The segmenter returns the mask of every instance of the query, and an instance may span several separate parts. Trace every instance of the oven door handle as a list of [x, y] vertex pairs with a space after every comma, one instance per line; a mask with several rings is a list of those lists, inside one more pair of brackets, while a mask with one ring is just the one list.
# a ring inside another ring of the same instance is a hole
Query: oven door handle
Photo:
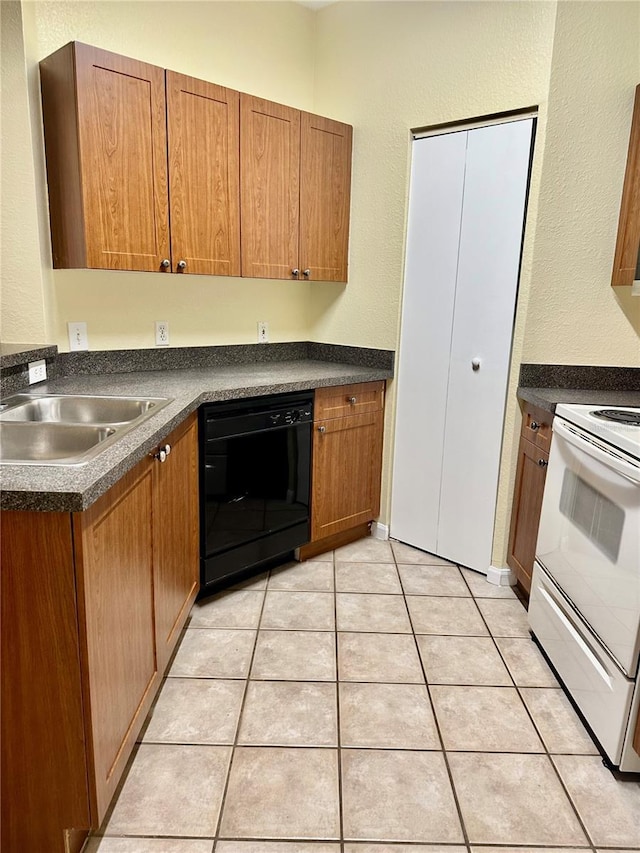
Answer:
[[553, 423], [553, 432], [561, 437], [566, 441], [612, 469], [635, 484], [640, 484], [640, 464], [634, 462], [630, 459], [623, 457], [592, 436], [556, 417]]

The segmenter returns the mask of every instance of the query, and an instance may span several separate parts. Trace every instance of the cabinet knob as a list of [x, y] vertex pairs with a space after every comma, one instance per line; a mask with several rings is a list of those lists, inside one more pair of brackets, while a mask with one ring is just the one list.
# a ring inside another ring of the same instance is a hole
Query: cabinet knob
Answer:
[[539, 429], [540, 425], [538, 422], [534, 421], [532, 421], [530, 425], [530, 427], [533, 431], [537, 431]]
[[481, 360], [478, 358], [473, 358], [471, 362], [472, 370], [477, 372], [480, 368], [481, 364]]
[[177, 264], [177, 268], [178, 270], [182, 270], [186, 269], [187, 265], [187, 262], [183, 260], [179, 260]]
[[321, 425], [317, 428], [319, 433], [324, 434], [326, 431], [326, 427]]
[[539, 466], [543, 468], [547, 466], [549, 464], [548, 463], [545, 459], [541, 458], [540, 458], [537, 463], [538, 465]]
[[348, 398], [348, 402], [352, 405], [353, 405], [357, 402], [357, 398], [354, 396], [352, 396]]
[[292, 276], [297, 277], [299, 276], [299, 269], [297, 268], [293, 268], [291, 271]]
[[162, 463], [166, 461], [167, 456], [171, 453], [171, 447], [168, 443], [159, 449], [154, 455], [155, 459]]
[[303, 270], [303, 275], [308, 278], [308, 276], [309, 278], [311, 273], [310, 269], [307, 269]]
[[162, 268], [167, 269], [170, 267], [170, 260], [168, 259], [163, 259], [160, 264]]

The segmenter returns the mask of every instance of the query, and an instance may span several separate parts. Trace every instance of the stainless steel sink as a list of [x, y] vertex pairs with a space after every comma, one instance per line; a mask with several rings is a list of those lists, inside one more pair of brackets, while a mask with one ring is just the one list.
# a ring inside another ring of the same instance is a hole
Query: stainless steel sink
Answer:
[[131, 422], [148, 413], [152, 414], [168, 402], [167, 398], [134, 398], [109, 396], [57, 395], [40, 395], [19, 394], [4, 400], [4, 408], [0, 413], [0, 421], [26, 421], [66, 423], [104, 424], [117, 425]]
[[15, 394], [4, 400], [0, 408], [0, 463], [35, 465], [76, 465], [86, 463], [119, 438], [171, 402], [171, 398], [145, 398], [112, 396], [43, 394]]
[[0, 425], [0, 458], [2, 462], [45, 465], [52, 464], [78, 464], [89, 460], [104, 448], [104, 443], [116, 435], [116, 430], [110, 427], [93, 425], [77, 425], [46, 423], [2, 423]]

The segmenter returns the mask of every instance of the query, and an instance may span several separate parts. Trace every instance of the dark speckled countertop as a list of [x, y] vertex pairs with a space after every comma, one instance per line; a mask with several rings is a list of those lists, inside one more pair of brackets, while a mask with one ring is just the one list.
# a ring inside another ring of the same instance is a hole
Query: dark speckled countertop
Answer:
[[518, 393], [518, 398], [553, 414], [558, 403], [591, 404], [598, 406], [623, 406], [640, 407], [640, 368], [630, 367], [609, 367], [566, 365], [525, 364], [521, 365]]
[[306, 359], [297, 360], [156, 371], [142, 371], [96, 375], [73, 375], [36, 386], [38, 394], [44, 392], [162, 397], [170, 397], [174, 400], [86, 464], [71, 466], [0, 465], [2, 509], [50, 511], [80, 511], [86, 509], [103, 494], [202, 403], [310, 389], [319, 387], [388, 379], [394, 375], [391, 367], [370, 367], [354, 364]]

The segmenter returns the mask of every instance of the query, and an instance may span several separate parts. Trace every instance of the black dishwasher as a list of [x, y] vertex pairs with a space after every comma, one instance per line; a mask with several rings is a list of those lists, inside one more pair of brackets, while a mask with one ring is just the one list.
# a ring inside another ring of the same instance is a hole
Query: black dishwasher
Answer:
[[293, 550], [309, 541], [311, 438], [313, 415], [313, 398], [310, 391], [207, 404], [200, 407], [200, 487], [201, 595], [211, 592], [223, 581]]

